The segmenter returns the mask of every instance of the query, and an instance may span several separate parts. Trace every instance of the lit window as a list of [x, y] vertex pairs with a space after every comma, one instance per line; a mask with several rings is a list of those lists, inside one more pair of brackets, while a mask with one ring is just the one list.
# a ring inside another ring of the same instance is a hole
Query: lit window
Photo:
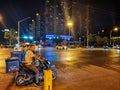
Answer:
[[49, 3], [51, 1], [47, 0], [46, 2]]
[[58, 7], [58, 5], [55, 6]]
[[61, 13], [57, 14], [60, 15], [61, 15]]
[[50, 18], [53, 18], [52, 14], [51, 16], [50, 14]]

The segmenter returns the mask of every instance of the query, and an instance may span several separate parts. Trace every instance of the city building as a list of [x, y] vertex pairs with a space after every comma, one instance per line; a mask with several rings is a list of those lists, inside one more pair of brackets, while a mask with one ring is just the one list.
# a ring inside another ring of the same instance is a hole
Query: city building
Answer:
[[40, 26], [40, 14], [38, 13], [36, 13], [36, 22], [35, 20], [36, 24], [35, 26], [36, 28], [35, 37], [36, 35], [35, 40], [37, 40], [39, 41], [40, 39], [40, 35], [41, 31]]
[[66, 8], [64, 6], [64, 2], [62, 2], [59, 0], [46, 0], [46, 9], [45, 16], [46, 30], [46, 34], [61, 35], [67, 35], [65, 34], [69, 32], [67, 31], [66, 30], [66, 21], [68, 20], [65, 20], [65, 15], [64, 17], [65, 14], [63, 13], [65, 13], [63, 9]]
[[34, 37], [33, 40], [35, 40], [35, 24], [35, 20], [33, 19], [31, 24], [29, 24], [29, 28], [31, 36], [33, 36]]
[[75, 40], [79, 40], [79, 38], [82, 38], [83, 40], [87, 39], [88, 36], [94, 34], [92, 35], [97, 35], [98, 33], [100, 36], [102, 32], [103, 34], [102, 30], [104, 30], [104, 34], [110, 35], [109, 34], [109, 29], [113, 26], [115, 25], [115, 15], [114, 11], [110, 10], [107, 10], [93, 6], [92, 4], [88, 4], [84, 2], [80, 2], [79, 0], [46, 0], [45, 20], [45, 24], [46, 30], [45, 28], [46, 34], [51, 35], [69, 35], [73, 36]]
[[41, 19], [41, 15], [38, 13], [36, 13], [36, 18], [35, 16], [36, 19], [35, 20], [33, 19], [31, 23], [29, 25], [29, 30], [30, 36], [33, 36], [33, 40], [36, 41], [44, 41], [45, 39], [45, 30], [44, 19], [45, 18]]

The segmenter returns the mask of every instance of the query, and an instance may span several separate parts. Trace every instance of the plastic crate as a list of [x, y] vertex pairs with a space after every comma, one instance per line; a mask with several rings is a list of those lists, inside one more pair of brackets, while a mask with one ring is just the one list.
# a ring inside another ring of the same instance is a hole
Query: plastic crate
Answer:
[[23, 55], [21, 51], [14, 51], [12, 52], [11, 53], [11, 57], [18, 57], [20, 61], [21, 62], [23, 58]]
[[17, 57], [10, 57], [5, 60], [6, 62], [6, 71], [7, 73], [19, 71], [19, 58]]

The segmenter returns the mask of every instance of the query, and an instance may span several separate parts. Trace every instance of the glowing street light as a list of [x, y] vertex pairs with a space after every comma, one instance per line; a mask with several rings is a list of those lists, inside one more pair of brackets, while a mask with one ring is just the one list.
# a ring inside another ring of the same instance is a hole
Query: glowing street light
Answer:
[[33, 20], [32, 18], [32, 22], [35, 22], [34, 18]]
[[69, 21], [67, 25], [69, 26], [72, 26], [72, 23], [70, 22]]
[[72, 22], [68, 22], [67, 24], [69, 28], [69, 37], [70, 35], [71, 28], [73, 24]]
[[3, 18], [0, 14], [0, 22], [2, 22]]
[[118, 27], [116, 27], [115, 26], [114, 31], [118, 31]]
[[40, 15], [38, 14], [40, 13], [36, 13], [36, 16]]
[[119, 29], [120, 28], [116, 27], [114, 29], [110, 31], [110, 44], [111, 46], [111, 41], [112, 33], [113, 31], [117, 32]]

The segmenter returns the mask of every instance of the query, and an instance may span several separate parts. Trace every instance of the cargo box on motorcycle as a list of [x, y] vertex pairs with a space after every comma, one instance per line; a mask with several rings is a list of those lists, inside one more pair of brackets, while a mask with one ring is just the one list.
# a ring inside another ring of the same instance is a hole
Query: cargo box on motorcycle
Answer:
[[6, 71], [7, 73], [14, 72], [18, 71], [19, 69], [19, 58], [17, 57], [9, 57], [5, 60], [6, 64]]
[[14, 51], [12, 52], [11, 53], [11, 57], [18, 57], [20, 61], [21, 62], [23, 58], [23, 53], [20, 51]]

